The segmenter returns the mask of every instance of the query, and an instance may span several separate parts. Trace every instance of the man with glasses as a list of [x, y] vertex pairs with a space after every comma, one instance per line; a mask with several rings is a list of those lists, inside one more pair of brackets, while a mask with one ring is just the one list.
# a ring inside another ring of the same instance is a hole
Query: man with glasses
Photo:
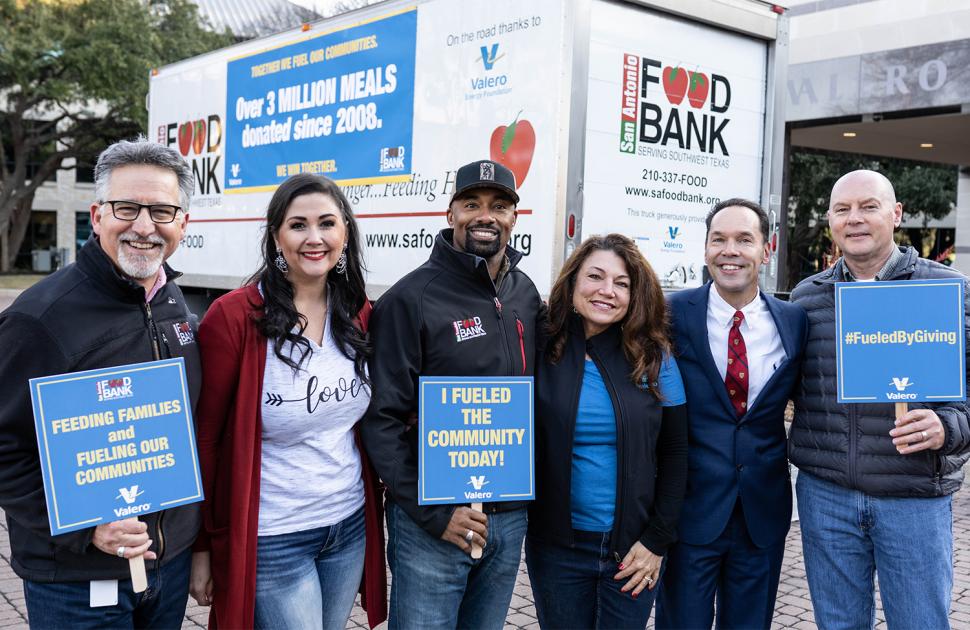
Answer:
[[[76, 261], [23, 292], [0, 317], [0, 380], [4, 385], [0, 405], [0, 505], [7, 515], [13, 570], [23, 579], [29, 622], [32, 628], [88, 628], [111, 627], [180, 628], [187, 599], [192, 544], [200, 525], [197, 504], [117, 521], [54, 537], [50, 534], [28, 384], [29, 378], [177, 357], [184, 357], [193, 406], [202, 382], [195, 336], [195, 320], [173, 280], [179, 275], [164, 264], [184, 236], [193, 184], [191, 170], [175, 150], [142, 139], [115, 143], [100, 155], [95, 169], [96, 201], [90, 206], [94, 234], [78, 253]], [[149, 589], [137, 594], [132, 591], [128, 559], [144, 555]]]

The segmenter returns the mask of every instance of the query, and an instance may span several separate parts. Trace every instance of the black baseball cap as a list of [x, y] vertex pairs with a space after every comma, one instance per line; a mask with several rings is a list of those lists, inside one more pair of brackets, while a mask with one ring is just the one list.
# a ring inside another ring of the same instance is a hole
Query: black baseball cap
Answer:
[[516, 205], [519, 201], [519, 197], [516, 191], [515, 177], [511, 170], [500, 164], [490, 160], [481, 160], [464, 165], [459, 168], [456, 175], [455, 191], [451, 199], [451, 203], [466, 191], [476, 188], [493, 188], [498, 189], [508, 194]]

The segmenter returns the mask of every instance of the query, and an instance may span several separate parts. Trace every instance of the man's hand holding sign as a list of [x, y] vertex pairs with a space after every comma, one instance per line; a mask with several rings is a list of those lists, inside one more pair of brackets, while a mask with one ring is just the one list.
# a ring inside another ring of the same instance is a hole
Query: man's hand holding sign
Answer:
[[156, 553], [148, 550], [153, 542], [148, 536], [146, 524], [140, 521], [135, 517], [96, 526], [92, 542], [96, 547], [107, 554], [129, 559], [142, 558], [151, 560], [157, 558]]
[[487, 541], [488, 532], [486, 515], [481, 511], [482, 507], [480, 503], [473, 503], [471, 507], [460, 506], [456, 508], [442, 538], [458, 547], [474, 557], [481, 557], [481, 551]]
[[483, 502], [533, 499], [534, 494], [533, 467], [533, 377], [464, 378], [460, 377], [422, 377], [419, 381], [420, 392], [419, 403], [419, 505], [471, 502], [471, 507], [456, 507], [442, 538], [476, 558], [480, 557], [488, 536], [488, 520], [482, 509]]
[[897, 403], [897, 418], [895, 422], [896, 427], [889, 432], [899, 453], [904, 455], [924, 450], [939, 450], [945, 443], [945, 432], [941, 421], [937, 414], [931, 409], [922, 409], [906, 410], [908, 403]]

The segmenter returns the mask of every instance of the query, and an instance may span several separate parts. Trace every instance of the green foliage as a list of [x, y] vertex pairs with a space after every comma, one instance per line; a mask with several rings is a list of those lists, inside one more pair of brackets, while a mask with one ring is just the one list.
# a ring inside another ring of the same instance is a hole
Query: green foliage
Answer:
[[231, 36], [206, 30], [198, 15], [197, 7], [187, 0], [0, 0], [0, 197], [0, 271], [5, 267], [20, 245], [36, 187], [55, 173], [65, 159], [90, 156], [112, 141], [144, 130], [147, 125], [146, 97], [151, 69], [232, 43]]
[[800, 280], [820, 270], [832, 248], [826, 217], [831, 189], [837, 179], [848, 172], [859, 169], [867, 169], [881, 172], [893, 183], [897, 200], [903, 205], [904, 219], [920, 217], [925, 225], [929, 220], [943, 218], [956, 206], [957, 167], [898, 159], [804, 149], [796, 149], [791, 152], [789, 173], [790, 183], [788, 223], [789, 235], [788, 248], [789, 290]]
[[205, 30], [198, 17], [197, 8], [187, 0], [146, 3], [140, 0], [26, 1], [0, 0], [0, 86], [7, 86], [9, 105], [28, 104], [50, 113], [77, 106], [105, 105], [118, 117], [144, 125], [147, 117], [144, 104], [151, 69], [231, 43], [230, 37]]

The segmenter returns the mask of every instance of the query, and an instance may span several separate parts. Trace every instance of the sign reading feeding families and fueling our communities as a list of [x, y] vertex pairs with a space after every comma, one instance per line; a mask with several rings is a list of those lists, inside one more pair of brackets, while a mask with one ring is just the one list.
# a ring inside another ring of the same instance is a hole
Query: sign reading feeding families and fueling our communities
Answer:
[[892, 402], [897, 403], [965, 400], [966, 394], [964, 279], [837, 283], [835, 287], [836, 329], [837, 335], [838, 403]]
[[766, 44], [737, 34], [616, 3], [595, 2], [592, 7], [585, 165], [585, 197], [587, 206], [584, 211], [583, 236], [620, 231], [635, 240], [666, 288], [698, 287], [702, 282], [706, 214], [718, 200], [735, 197], [759, 200], [764, 141]]
[[534, 499], [533, 418], [533, 377], [421, 377], [419, 381], [419, 505], [529, 500]]
[[55, 535], [203, 500], [188, 389], [183, 358], [178, 358], [32, 379], [30, 383], [35, 423], [51, 531]]

